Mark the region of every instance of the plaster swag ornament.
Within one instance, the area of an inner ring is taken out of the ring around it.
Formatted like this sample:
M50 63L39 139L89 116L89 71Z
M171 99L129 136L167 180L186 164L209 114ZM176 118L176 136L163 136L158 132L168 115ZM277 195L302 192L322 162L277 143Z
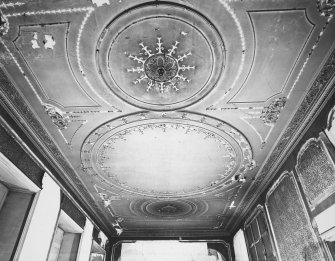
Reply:
M141 51L138 56L129 54L128 57L141 65L141 66L126 69L128 73L140 73L140 77L133 82L135 85L145 81L147 85L147 92L154 90L161 93L168 93L172 90L179 91L178 84L181 82L190 82L190 80L180 72L195 70L195 66L181 64L187 57L192 55L191 51L188 52L182 55L175 55L180 42L176 41L166 53L161 37L157 37L157 41L156 54L147 46L142 41L139 45L141 46Z

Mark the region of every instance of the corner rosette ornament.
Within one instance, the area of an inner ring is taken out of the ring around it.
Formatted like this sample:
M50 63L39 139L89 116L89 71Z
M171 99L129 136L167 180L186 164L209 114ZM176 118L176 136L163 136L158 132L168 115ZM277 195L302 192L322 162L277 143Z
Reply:
M144 82L147 84L147 92L154 90L161 93L168 93L172 90L179 91L179 86L180 82L185 82L189 83L190 81L187 77L182 74L182 72L195 70L195 66L186 65L181 63L193 54L190 51L182 55L175 55L178 48L179 42L175 41L171 48L166 53L163 45L162 38L158 36L157 41L156 54L151 50L142 41L140 44L142 52L139 54L143 56L129 55L128 57L142 66L127 68L127 72L140 74L140 77L133 81L134 85Z

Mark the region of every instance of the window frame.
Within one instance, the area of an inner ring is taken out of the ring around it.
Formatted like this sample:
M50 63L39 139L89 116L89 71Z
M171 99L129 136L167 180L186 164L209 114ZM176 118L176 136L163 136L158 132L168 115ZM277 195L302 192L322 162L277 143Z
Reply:
M269 260L273 261L275 260L279 260L278 257L277 251L273 237L273 233L264 207L260 205L258 205L252 212L250 216L245 221L243 229L249 258L250 261L263 261L264 259L260 259L258 255L257 248L257 244L262 243L263 248L266 252L266 246L263 241L264 237L268 236L272 250L273 255L269 259L266 255L265 260ZM257 225L256 229L258 230L258 238L256 241L253 233L253 229L252 225L255 220L256 220ZM265 231L261 232L261 227L257 218L261 215L265 226ZM252 254L251 249L254 248L257 259L257 260L252 259ZM252 242L253 243L249 244L249 237L247 231L247 229L251 229L249 230L252 238Z

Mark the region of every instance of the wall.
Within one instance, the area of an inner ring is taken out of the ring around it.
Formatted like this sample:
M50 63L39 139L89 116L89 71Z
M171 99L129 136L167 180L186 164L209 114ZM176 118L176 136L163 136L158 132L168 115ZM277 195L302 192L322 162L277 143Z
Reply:
M57 227L55 231L51 247L50 246L50 250L49 255L47 260L50 261L57 261L59 256L60 250L61 247L64 234L64 232L61 228Z
M6 187L2 184L0 182L0 212L1 210L1 209L5 201L8 191L7 187Z
M45 173L43 180L43 188L39 194L32 218L29 226L23 246L18 260L21 261L43 261L47 260L48 253L49 249L53 236L54 231L57 221L60 208L60 190L57 184Z
M266 189L251 208L248 215L236 230L243 228L246 221L253 211L258 205L265 206L267 215L274 239L277 252L277 260L287 261L292 260L298 261L313 260L332 260L323 241L320 236L319 229L316 222L316 217L335 203L335 148L327 136L328 115L335 105L335 96L334 93L322 110L292 151L287 157L284 163Z
M31 204L33 196L32 194L23 193L19 192L9 191L5 202L1 210L0 215L0 260L3 261L11 260L11 257L18 241L19 237L25 221L26 215L27 214Z
M223 258L227 261L234 261L234 252L232 238L228 237L217 238L217 237L213 238L209 238L195 237L190 238L182 237L184 238L164 237L152 237L152 238L144 236L145 237L137 238L132 238L134 237L128 238L127 237L119 238L115 237L110 239L106 245L106 257L105 261L118 261L122 254L122 243L132 243L138 241L143 241L141 242L150 241L176 241L173 243L177 243L179 241L187 243L192 242L197 243L201 242L206 244L205 248L209 248L217 251L222 254ZM141 255L142 259L144 257Z
M80 240L81 234L76 233L72 233L64 232L62 243L58 258L58 261L76 261L79 244Z
M79 260L88 261L91 251L92 246L93 234L93 224L89 221L91 220L86 219L85 227L83 233L81 237L78 254L77 259Z
M247 248L246 247L244 234L242 230L239 230L235 235L233 240L234 244L235 256L235 261L249 261Z
M93 224L82 211L78 209L71 199L67 198L56 182L38 165L34 161L30 153L34 153L41 161L43 157L20 129L8 116L2 118L4 111L0 109L0 179L9 185L8 189L0 183L0 261L12 260L27 261L33 260L36 261L43 261L47 260L52 241L58 222L59 214L61 209L69 215L79 228L80 232L73 232L78 234L69 233L62 236L59 243L64 245L64 249L61 260L89 260L90 253L92 242ZM64 190L68 189L68 184L62 184ZM48 163L44 162L48 169L52 169ZM25 147L29 147L29 152L24 150ZM58 179L57 172L52 172L54 173ZM80 237L83 231L84 236ZM20 140L23 136L24 140Z

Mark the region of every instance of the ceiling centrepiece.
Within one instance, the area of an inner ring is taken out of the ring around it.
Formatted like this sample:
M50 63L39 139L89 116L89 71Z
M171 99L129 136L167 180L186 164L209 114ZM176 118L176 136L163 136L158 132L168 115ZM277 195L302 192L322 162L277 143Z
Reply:
M189 8L175 4L163 4L159 3L154 6L146 5L133 8L127 11L112 21L103 31L97 43L97 64L102 77L107 86L116 94L126 101L140 107L155 110L169 110L187 106L204 97L215 85L222 73L225 65L225 53L223 41L215 28L207 19L197 12Z
M135 201L130 205L130 209L133 214L139 216L143 215L159 219L164 218L168 219L179 218L189 218L189 217L202 215L208 211L208 205L203 201L199 200L195 201L191 199L185 200L178 199L172 200L171 199L167 200L152 199L150 200L141 200Z

